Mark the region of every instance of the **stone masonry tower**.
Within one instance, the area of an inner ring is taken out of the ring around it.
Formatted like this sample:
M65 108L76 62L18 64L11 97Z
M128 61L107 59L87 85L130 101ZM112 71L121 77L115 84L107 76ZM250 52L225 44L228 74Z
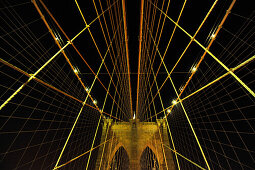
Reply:
M145 148L149 147L156 156L160 169L174 170L175 166L173 160L172 154L169 149L162 147L162 143L169 146L169 142L166 124L164 119L158 119L157 122L140 122L139 119L132 119L128 122L119 122L113 123L113 119L105 119L102 132L101 143L106 143L100 146L96 163L96 169L109 170L115 154L121 146L126 150L129 160L129 170L140 170L141 168L140 164L141 156Z

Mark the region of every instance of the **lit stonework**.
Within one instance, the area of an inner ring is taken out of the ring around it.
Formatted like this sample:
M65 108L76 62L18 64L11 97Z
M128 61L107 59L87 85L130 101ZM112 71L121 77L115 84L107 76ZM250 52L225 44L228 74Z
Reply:
M105 142L106 132L108 133L107 140L108 140L115 136L113 140L106 143L105 147L102 145L99 150L96 165L96 169L99 169L100 163L101 161L101 169L109 169L113 158L116 152L120 147L124 147L127 152L129 159L130 169L135 170L140 170L140 162L141 156L146 147L149 147L155 154L160 167L160 169L167 169L171 170L175 169L172 154L167 148L162 148L161 141L161 137L164 144L169 146L169 142L166 125L164 119L157 120L157 122L141 122L137 119L133 120L132 118L129 122L121 122L113 123L111 119L105 119L102 132L101 143ZM165 151L167 165L166 166L164 155ZM103 157L101 160L101 156L104 149ZM159 130L162 133L160 138ZM108 131L107 130L108 125L110 127Z

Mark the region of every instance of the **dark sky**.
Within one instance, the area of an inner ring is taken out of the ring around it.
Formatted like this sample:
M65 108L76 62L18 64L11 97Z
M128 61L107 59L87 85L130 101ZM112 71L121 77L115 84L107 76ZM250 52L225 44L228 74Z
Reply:
M38 169L38 166L48 169L53 167L60 150L64 143L77 114L81 108L81 102L66 96L36 81L30 81L1 111L1 136L2 142L1 147L1 160L11 169L17 167ZM248 169L254 166L254 98L237 80L229 75L220 81L196 94L183 102L198 135L214 169ZM3 0L0 7L1 63L1 82L1 104L29 78L26 74L35 73L42 65L59 50L45 25L30 0ZM254 5L247 1L238 0L223 26L210 50L221 61L231 69L254 55ZM146 76L149 76L149 83L153 83L153 74L145 75L151 71L148 63L153 61L154 53L155 57L153 68L156 72L161 61L159 54L152 51L154 45L150 37L150 31L155 39L158 24L160 32L164 16L156 9L154 26L146 26L151 24L153 10L147 13L148 7L152 7L149 0L145 0L145 14L151 18L144 21L144 39L143 44L147 45L149 55L143 55L141 62L141 73L140 96L139 100L141 105L139 118L143 121L147 118L162 110L160 98L155 97L155 111L153 105L147 107L152 100L149 91L150 85L145 85ZM64 56L61 54L43 70L36 77L65 92L80 100L84 101L87 93L65 60ZM96 73L102 60L94 44L87 29L73 42L90 67L87 66L79 54L70 45L65 51L71 62L79 71L79 75L86 86L90 87L95 77L90 69ZM179 151L205 168L205 164L193 137L184 112L180 105L176 105L167 119L171 128ZM140 13L140 0L126 0L127 28L130 63L133 110L135 110L137 81ZM98 111L86 106L69 145L71 149L63 160L67 161L90 148L100 115ZM72 38L86 26L73 0L42 0L68 36ZM181 97L187 96L227 72L208 53ZM214 2L209 0L188 0L179 23L189 34L193 35ZM172 74L172 78L177 90L184 85L191 74L190 69L196 64L204 52L197 44L193 42ZM232 0L219 0L217 4L198 34L196 38L202 45L207 46L212 34L218 26ZM164 60L167 67L170 71L191 39L183 32L177 28ZM131 117L130 112L126 71L123 67L121 79L116 100L121 98L118 109L114 104L113 115L126 121ZM91 92L92 97L98 101L98 107L102 108L110 79L104 66L98 75L104 88L97 80ZM253 90L255 90L254 73L254 61L234 72ZM108 49L98 20L89 27L99 48L102 58ZM163 54L175 26L170 20L166 18L158 49ZM165 108L171 105L177 94L168 80L161 90L162 103ZM92 1L78 0L80 7L88 24L97 17ZM67 44L67 39L40 4L39 6L56 36L60 38L61 45ZM184 1L171 1L167 14L176 22ZM111 84L110 91L104 111L110 114L113 99L116 90ZM160 86L167 77L166 71L162 65L156 80ZM111 26L108 12L105 15L110 37L113 38L113 27L118 27L118 21ZM107 54L105 62L110 73L113 69L114 65ZM115 65L121 67L126 58L119 54L120 61ZM3 64L3 59L24 71ZM121 12L121 1L118 1L118 7L112 9ZM189 164L182 161L184 169L191 169ZM102 0L103 11L110 5ZM153 1L160 9L163 1ZM157 89L154 84L151 94L156 95ZM120 19L123 17L113 11L115 17ZM113 81L116 85L118 78L114 74ZM123 36L118 35L118 41L124 40ZM114 43L114 49L117 55L118 47ZM82 167L87 158L80 160ZM166 12L167 0L162 10ZM89 98L88 105L94 105ZM158 117L164 117L163 113L159 113ZM95 4L99 8L99 0Z
M131 76L131 81L133 108L135 110L136 97L137 91L137 79L138 63L139 31L140 9L141 8L140 1L126 1L127 25L128 42L129 48L130 66ZM74 37L85 25L74 1L53 1L45 0L44 2L53 15L59 23L69 38ZM213 1L187 1L185 8L179 23L189 34L193 35L212 5ZM177 67L172 75L176 88L180 88L186 81L189 76L189 72L191 68L199 59L203 51L197 44L193 43L192 44ZM206 46L210 39L210 35L217 27L224 15L231 1L219 1L215 7L196 38L201 43ZM78 49L95 73L99 67L101 60L88 32L86 31L74 41ZM169 71L170 71L190 40L190 38L177 28L164 60ZM79 68L80 72L86 73L82 76L86 85L90 86L94 77L91 72L74 50L68 47L67 52L70 57L71 62ZM174 24L166 17L160 41L158 48L162 55L164 53L171 34L174 28ZM107 49L98 20L90 26L91 31L103 56ZM87 22L91 22L97 16L94 8L93 1L78 1ZM168 15L176 22L183 4L178 1L174 1L169 4ZM170 83L162 89L162 98L165 99L164 105L169 106L175 97L174 91ZM252 9L246 3L242 3L238 1L232 11L244 16L248 16ZM155 18L154 27L150 28L155 39L157 25L161 31L162 22L165 16L161 14L159 10L155 10L156 13ZM101 108L104 98L105 90L100 84L96 83L94 90L92 90L93 95L100 100L99 104ZM154 54L156 54L153 68L156 72L161 61L159 55L154 51L153 55L149 50L149 56L142 56L143 61L152 62ZM39 5L43 12L47 20L52 27L62 38L64 44L67 40L50 18L45 10ZM233 32L237 30L239 22L227 18L226 24ZM167 75L163 66L161 66L160 73L157 78L159 85L164 81ZM110 72L114 68L107 55L106 63ZM106 87L109 83L109 77L106 75L101 78ZM150 38L150 34L148 34L147 26L144 22L144 33L147 37L148 42ZM152 6L149 1L145 1L144 7L145 11L145 16L149 6ZM23 13L24 17L38 17L37 14L31 16L31 12ZM142 66L141 71L149 72L148 62L146 66ZM160 9L163 1L154 2ZM107 4L103 1L102 3L103 9L107 9ZM167 2L166 1L162 10L166 11ZM106 74L108 71L102 68L101 73ZM153 83L153 77L151 74L149 82ZM140 88L148 89L148 86L140 86ZM150 22L152 16L153 10L150 11ZM100 13L98 1L96 4ZM111 26L107 19L109 30ZM153 44L151 39L151 48L153 48ZM153 92L157 90L154 85ZM141 101L146 100L142 96ZM110 36L113 36L111 29ZM109 16L106 12L106 18ZM45 30L42 26L40 29ZM113 91L109 92L113 95ZM159 23L160 16L161 19Z

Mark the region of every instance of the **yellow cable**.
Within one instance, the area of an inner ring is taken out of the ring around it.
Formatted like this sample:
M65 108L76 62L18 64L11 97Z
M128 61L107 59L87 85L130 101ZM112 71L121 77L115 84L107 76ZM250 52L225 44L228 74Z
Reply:
M177 150L172 149L168 146L164 144L163 144L165 147L169 149L183 158L190 162L196 166L201 169L205 170L207 170L196 163L192 161L186 157L176 151Z
M140 24L139 39L139 43L138 58L138 68L137 83L137 90L136 105L136 115L138 114L138 110L139 106L138 107L139 101L139 89L140 91L139 87L140 77L139 79L140 73L140 66L141 54L142 46L142 42L143 30L142 32L143 26L143 18L144 4L144 0L141 0L141 4L140 17Z
M210 170L210 167L208 163L207 158L206 158L203 150L197 136L192 124L191 123L191 122L183 105L181 101L180 102L181 106L184 112L190 126L192 130L194 136L198 145L202 155L204 159L207 166L208 170ZM178 93L175 87L175 85L174 85L172 80L170 76L169 78L170 79L172 86L173 84L174 90L175 92L178 97Z
M103 146L103 149L100 161L99 170L101 169L102 161L104 153L105 147L105 143ZM107 139L108 135L108 131L110 127L109 126L111 125L108 125L106 133L105 142ZM113 111L113 107L114 103L113 101L111 110L110 115L112 115ZM117 62L117 58L116 57L115 65L114 66L114 70ZM119 84L119 78L117 82L117 88ZM116 91L115 90L114 99L115 100L116 95Z
M114 57L115 58L117 59L118 56L116 57L113 46L111 46L112 52L110 51L110 57L113 64L114 66L114 62L113 58ZM105 40L107 46L108 46L108 42L106 37L105 32L103 28L103 26L99 17L99 23ZM107 33L109 40L110 38L110 36L106 20L104 15L103 14L103 18L105 25L105 26ZM115 28L113 22L111 14L112 15L111 11L110 10L110 17L111 25L113 29L111 30L115 30ZM96 5L95 0L93 0L93 4L95 8L95 10L97 14L98 15L99 15ZM118 47L118 42L116 42L120 39L116 38L115 40L116 45L116 49L120 49L119 45ZM99 0L99 4L102 11L103 11L102 5L100 0ZM117 78L119 82L120 79L120 74L117 74ZM121 31L118 32L119 37L121 37L123 36L120 36L120 32L122 33L122 29ZM120 71L120 70L117 64L117 69L119 73ZM128 106L127 102L126 101L126 106ZM115 13L117 13L116 10ZM113 57L112 56L112 55L113 52ZM132 106L132 103L131 104Z
M176 150L175 147L171 131L168 123L167 118L166 121L167 125L171 140L174 150ZM154 79L157 90L158 90L158 86L156 78L154 71L152 67L152 66L151 64L151 68L153 75ZM165 110L164 107L160 92L159 93L159 97L162 109ZM180 167L178 158L176 154L175 152L175 154L176 160L178 169L180 170ZM164 116L167 117L165 111L164 112Z
M181 99L181 101L185 100L190 97L197 93L213 84L226 76L230 74L230 71L226 73L214 80L204 86L192 93ZM250 58L245 61L237 66L231 69L231 72L233 72L243 66L247 64L253 60L255 59L255 56L254 56Z
M97 134L100 123L102 117L102 113L99 119L97 127L95 133L91 148L93 148L94 144ZM103 105L101 112L103 112L107 99L108 95L108 92L110 89L112 81L110 81L108 87L107 91ZM89 154L88 161L87 160L86 170L87 170L89 165L91 155L92 151L91 153L92 149ZM112 76L115 70L115 66L112 73ZM105 60L105 57L104 58Z
M168 170L168 165L166 159L165 151L163 145L162 136L160 131L160 127L158 125L158 130L160 135L161 145L163 151L163 155L165 160L167 170Z
M93 36L91 30L90 32L90 28L88 28L89 33L96 48L101 59L103 60L103 57L101 53L99 48L98 47L96 42ZM77 0L75 0L76 5L79 10L80 13L82 17L85 24L86 26L87 24L87 23L82 12L78 3ZM108 74L110 78L110 79L112 82L114 86L115 87L116 87L111 75L110 74L110 73L107 66L106 65L104 61L103 63ZM115 88L119 96L120 96L120 95L116 88ZM110 96L112 97L111 93ZM124 113L125 115L127 114L125 113Z
M44 8L56 24L68 40L68 41L73 42L68 37L56 20L54 17L43 2L41 1L43 0L39 0ZM36 2L33 0L33 2L37 10L45 24L54 39L55 39L55 36L46 20L38 6ZM80 53L74 45L73 43L71 43L71 44L86 64L91 71L98 79L100 83L104 88L106 90L107 90L101 81L96 75L88 64L84 59ZM106 10L101 13L103 14L97 14L97 18L95 18L89 25L85 24L88 26L92 24L96 19L100 19L99 16L103 15L106 11L110 9L115 3L111 4ZM74 69L74 68L64 51L62 51L63 54L66 60L72 69L73 71ZM84 84L81 79L77 73L75 73L75 74L79 81L82 85L85 90L86 90L86 88ZM59 48L61 48L61 47L58 41L55 40L55 41ZM93 99L90 94L89 97L90 97L92 101ZM96 107L97 108L98 108L96 104L97 103L93 103ZM108 95L111 97L113 97L110 94ZM89 32L91 31L88 28ZM107 45L108 47L108 44Z
M79 158L85 155L91 151L95 149L108 142L111 140L113 140L114 137L98 145L90 150L87 151L83 153L78 156L77 156L74 158L70 160L65 163L54 168L53 170L58 169L66 165Z
M53 56L39 69L23 84L4 102L0 107L0 111L14 96L15 98L15 95L19 93L27 83L28 84L41 70L48 64L60 53L69 45L82 33L93 23L102 15L108 10L112 7L112 6L110 7L101 14L98 16L83 29L77 34L69 41ZM117 1L113 4L111 5L114 5ZM34 4L34 0L33 0L33 2Z
M50 63L53 59L67 47L70 43L69 41L65 46L64 46L54 55L42 66L33 74L29 78L26 82L21 85L10 97L0 106L0 111L14 96L22 90L25 85L26 87L26 83L27 84L33 79L34 79L37 74Z
M205 156L204 152L198 139L195 131L192 124L191 123L191 122L183 105L181 101L180 102L180 103L187 119L192 131L198 145L202 155L204 159L207 166L208 170L210 170L210 167L208 163L207 158ZM179 96L179 95L171 78L169 75L169 73L164 61L163 60L163 59L158 49L158 48L156 49L160 57L163 64L168 75L170 81L172 85L177 96L178 98ZM152 39L154 43L155 47L156 45L156 44L152 36Z
M160 129L158 126L159 136L160 134L161 147L163 152L163 156L166 164L167 170L168 168L168 167L167 163L164 149L161 135ZM155 105L153 101L154 110L156 113ZM157 120L157 117L156 118Z
M110 48L111 44L112 46L112 40L110 44L110 45L109 45L104 57L104 58L101 63L96 75L91 86L89 91L88 91L87 95L79 112L72 127L70 132L64 145L57 161L55 167L57 167L60 160L64 151L69 140L74 128L75 127L78 120L83 109L84 105L86 102L92 89L92 87L93 87L99 73L101 69L107 55ZM113 37L114 40L117 31L116 31ZM101 118L102 113L100 116L100 120Z
M230 74L229 72L226 73L216 79L205 85L199 89L183 98L176 102L179 103L181 101L183 101L194 95L199 92L206 88L215 83L226 76ZM238 69L242 67L250 62L255 59L255 56L252 56L252 57L248 59L242 63L235 67L230 70L235 71ZM171 108L175 105L170 105L170 106L159 112L155 115L151 117L144 121L148 121L146 120L150 119L163 112L170 108Z
M182 53L180 57L179 58L170 72L170 76L171 75L173 71L176 67L191 44L198 33L207 19L210 14L218 1L219 0L215 0L209 11L207 13L200 25L193 36L183 52ZM166 54L169 44L170 46L171 39L173 35L174 34L172 34L167 46L166 50L165 51L163 57L163 61L164 59L164 58ZM159 89L159 91L160 91L166 82L166 80L169 78L167 77ZM175 30L177 26L179 21L180 15L179 17L174 28ZM185 2L183 5L182 10L184 9L184 5L186 4L186 0ZM161 66L162 62L161 63L157 72L159 71ZM154 99L158 93L158 92L156 93ZM156 75L157 77L157 74Z
M128 40L127 31L126 16L125 4L125 0L122 0L122 6L123 22L124 31L125 41L126 56L127 62L128 75L129 87L130 103L130 110L131 114L130 112L131 118L133 115L133 111L132 107L133 109L132 102L132 91L131 87L130 72L129 54L128 47Z
M166 14L156 6L152 3L155 7L165 15L166 15L168 19L172 22L188 36L195 42L203 49L213 58L226 70L240 83L253 97L255 97L255 93L235 74L223 63L214 55L208 50L209 49L205 47L199 42L194 38L186 31L179 25L174 21ZM216 37L216 34L215 35Z

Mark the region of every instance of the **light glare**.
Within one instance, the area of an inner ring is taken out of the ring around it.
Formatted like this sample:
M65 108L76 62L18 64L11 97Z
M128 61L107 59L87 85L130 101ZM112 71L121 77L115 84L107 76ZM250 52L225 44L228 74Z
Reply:
M95 100L92 101L94 102L92 103L97 104L97 101Z
M192 72L196 72L197 68L195 67L193 67L192 70Z
M78 71L75 67L74 72L74 73L78 73Z
M177 103L176 99L175 101L174 99L172 102L173 105L176 105Z

